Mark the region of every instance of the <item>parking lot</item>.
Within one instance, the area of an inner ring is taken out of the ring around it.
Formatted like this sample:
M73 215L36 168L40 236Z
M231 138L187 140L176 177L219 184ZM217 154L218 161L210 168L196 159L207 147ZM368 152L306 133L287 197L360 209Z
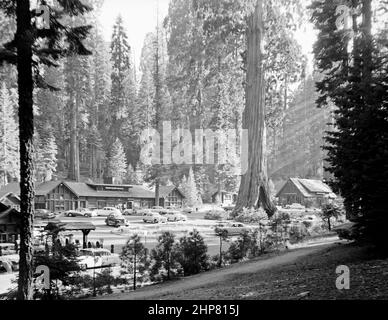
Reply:
M132 235L137 234L140 236L142 241L148 249L154 248L157 242L158 237L165 231L169 231L175 234L177 239L184 236L194 229L198 230L204 238L209 250L209 255L216 255L219 251L219 240L213 231L217 221L206 220L203 213L187 214L188 220L184 221L161 223L154 224L150 223L144 223L141 216L124 216L129 222L129 227L122 227L116 228L105 225L105 217L93 217L89 218L81 217L65 217L63 214L56 217L63 222L91 222L96 226L96 230L91 232L88 236L88 242L94 243L98 242L103 244L104 248L110 249L113 244L115 253L120 253L121 249ZM74 239L78 240L82 243L82 232L74 232Z

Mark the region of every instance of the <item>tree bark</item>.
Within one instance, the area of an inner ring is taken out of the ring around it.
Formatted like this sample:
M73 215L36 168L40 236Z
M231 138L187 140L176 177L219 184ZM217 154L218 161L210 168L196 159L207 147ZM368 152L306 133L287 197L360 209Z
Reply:
M270 218L277 210L270 199L266 163L265 128L265 91L263 57L262 47L264 34L263 9L263 0L258 0L256 4L254 12L248 17L247 36L247 65L246 98L246 104L243 117L243 129L248 129L248 167L247 171L242 177L235 212L239 212L244 208L257 208L261 204Z
M133 278L134 276L133 283L133 290L135 291L137 286L136 281L137 279L136 278L137 274L136 269L137 268L136 263L137 256L135 252L134 257L134 265ZM136 251L136 248L135 249Z
M79 152L78 137L78 124L79 102L80 100L78 92L77 83L80 83L77 80L77 76L73 74L71 82L73 82L70 88L70 101L71 106L70 119L70 147L69 154L70 158L68 179L75 181L80 181ZM73 70L76 68L75 57L70 57L67 59L71 59L72 68ZM76 91L75 96L73 91Z
M159 206L160 200L160 182L158 176L155 181L155 206Z
M32 49L33 39L31 23L30 8L29 0L18 0L17 3L16 15L17 13L17 30L16 34L17 50L18 87L19 103L19 108L18 112L19 120L20 164L20 194L21 202L20 207L21 211L20 230L20 251L18 287L17 300L32 300L32 284L33 276L32 263L33 258L32 235L34 208L33 160L33 137L34 133L33 118L33 86L32 63Z

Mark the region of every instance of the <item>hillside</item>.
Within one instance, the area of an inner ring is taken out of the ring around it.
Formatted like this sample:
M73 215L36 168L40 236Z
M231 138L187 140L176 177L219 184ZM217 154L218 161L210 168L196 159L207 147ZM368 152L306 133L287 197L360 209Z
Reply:
M388 260L379 258L371 253L368 247L360 247L350 244L344 244L340 243L290 251L277 256L268 256L220 270L213 271L166 284L144 288L135 292L111 295L99 299L125 300L140 299L182 300L233 299L283 299L388 299ZM335 269L339 265L347 265L350 269L350 290L338 290L335 285L336 277Z

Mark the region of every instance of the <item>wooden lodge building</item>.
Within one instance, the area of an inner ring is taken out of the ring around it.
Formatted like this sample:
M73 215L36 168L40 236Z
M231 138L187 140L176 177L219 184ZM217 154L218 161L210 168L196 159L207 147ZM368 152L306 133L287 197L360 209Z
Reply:
M42 183L36 186L35 195L35 209L46 209L52 212L59 212L84 208L120 207L121 209L137 207L142 208L149 208L155 205L155 193L142 186L136 185L124 185L102 184L87 183L67 181L51 181ZM173 186L162 186L160 189L160 206L169 206L182 207L184 196L180 190ZM8 199L19 196L20 192L18 183L12 183L0 189L0 200Z
M329 199L333 199L337 198L329 186L320 180L307 179L293 178L289 178L287 181L279 191L276 196L279 200L279 203L283 205L288 204L298 203L307 206L321 206L323 202Z
M16 240L18 240L18 236L20 232L20 214L18 210L2 203L0 203L0 243L15 243Z

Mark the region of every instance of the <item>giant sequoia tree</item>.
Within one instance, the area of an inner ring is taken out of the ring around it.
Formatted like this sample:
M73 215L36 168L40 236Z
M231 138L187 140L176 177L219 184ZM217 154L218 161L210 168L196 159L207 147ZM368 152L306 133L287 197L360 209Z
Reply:
M34 118L33 111L33 90L35 86L56 90L45 81L40 73L41 65L52 66L57 66L56 60L68 55L86 55L91 53L83 46L82 41L88 33L90 27L86 26L68 27L60 22L65 15L73 15L83 14L91 9L79 0L57 0L61 8L50 9L49 29L40 29L35 22L40 13L36 10L31 10L30 0L3 0L0 4L0 8L10 17L16 18L17 28L14 39L0 48L0 63L9 63L17 66L18 78L19 107L18 111L20 134L19 132L20 152L20 195L21 199L20 252L18 288L18 299L25 300L32 299L32 280L33 276L32 259L33 250L32 243L32 233L34 210L33 157Z
M266 135L265 128L265 94L263 56L264 22L263 0L258 0L253 11L248 18L247 33L247 66L246 85L246 105L243 116L243 129L248 130L248 153L241 156L248 157L246 173L242 177L239 193L235 210L236 212L241 210L245 207L250 208L262 205L269 216L275 214L276 208L271 201L269 193L265 151L266 153L265 139Z

